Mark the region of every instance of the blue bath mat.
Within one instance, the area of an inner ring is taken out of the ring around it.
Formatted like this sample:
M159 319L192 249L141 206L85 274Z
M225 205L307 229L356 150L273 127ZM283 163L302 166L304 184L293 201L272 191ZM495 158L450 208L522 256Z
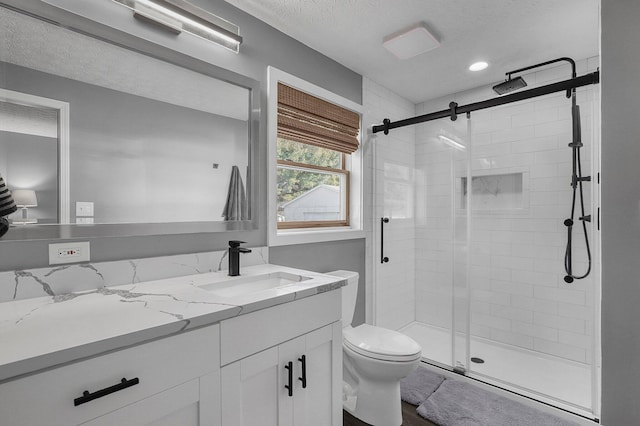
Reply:
M445 377L439 374L430 371L425 368L418 366L416 370L404 378L400 381L401 397L402 400L410 404L417 406L421 404L434 392L435 392L445 379Z
M441 426L578 426L578 424L538 410L534 408L490 392L473 385L457 380L447 379L417 409L417 413L424 418Z

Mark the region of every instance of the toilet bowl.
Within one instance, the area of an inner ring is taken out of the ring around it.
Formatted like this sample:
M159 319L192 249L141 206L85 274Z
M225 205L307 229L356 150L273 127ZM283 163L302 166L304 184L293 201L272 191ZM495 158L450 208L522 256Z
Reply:
M358 274L350 271L335 271L327 274L346 278L348 283L342 290L343 352L343 403L344 409L358 419L375 426L400 426L402 422L400 391L400 380L412 372L420 362L422 348L414 340L398 332L365 324L355 327L351 327L357 293Z

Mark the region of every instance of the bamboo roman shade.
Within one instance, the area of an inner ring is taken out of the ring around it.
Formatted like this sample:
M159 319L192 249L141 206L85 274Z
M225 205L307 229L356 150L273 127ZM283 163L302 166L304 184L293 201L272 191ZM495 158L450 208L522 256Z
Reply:
M348 154L355 152L358 148L358 139L360 118L358 114L354 112L328 102L278 82L278 137L330 149Z

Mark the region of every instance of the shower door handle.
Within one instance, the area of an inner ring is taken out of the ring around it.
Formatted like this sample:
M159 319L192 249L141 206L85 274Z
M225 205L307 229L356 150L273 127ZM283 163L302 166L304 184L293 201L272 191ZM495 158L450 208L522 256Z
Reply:
M387 217L382 217L381 220L381 225L380 240L381 246L380 250L381 254L381 263L385 263L389 262L389 258L385 256L384 255L384 225L390 221L391 220Z

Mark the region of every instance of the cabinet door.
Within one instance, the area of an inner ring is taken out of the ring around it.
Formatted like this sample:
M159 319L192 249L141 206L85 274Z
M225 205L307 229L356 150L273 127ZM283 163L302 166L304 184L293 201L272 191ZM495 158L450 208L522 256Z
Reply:
M221 370L222 426L275 426L279 425L278 416L278 387L280 383L279 377L281 370L278 355L278 347L273 347L225 366Z
M342 426L342 331L340 322L336 322L294 339L289 340L279 345L225 366L221 370L222 426Z
M302 389L302 382L298 380L296 391L302 398L296 399L294 410L294 426L342 426L342 331L341 322L337 322L305 335L305 352L306 388ZM298 361L298 370L302 375L302 362Z
M280 374L279 375L280 382L277 390L280 415L279 416L279 426L302 426L296 414L296 408L304 405L305 393L306 389L302 389L302 372L300 359L305 352L305 335L283 343L278 346ZM289 386L291 386L291 391L289 391Z

